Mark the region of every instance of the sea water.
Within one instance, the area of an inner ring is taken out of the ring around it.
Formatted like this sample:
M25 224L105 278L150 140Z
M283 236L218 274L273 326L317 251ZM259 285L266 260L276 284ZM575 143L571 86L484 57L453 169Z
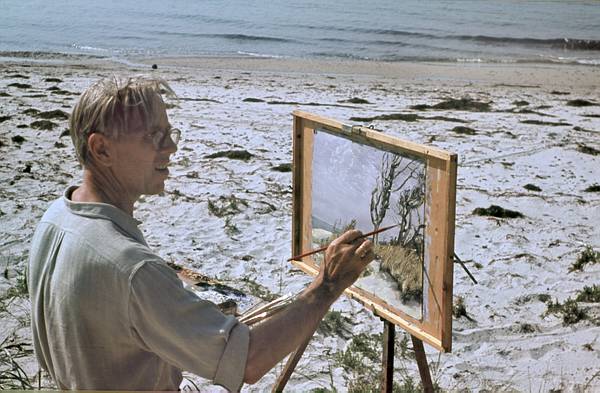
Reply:
M600 66L600 1L420 0L297 0L150 0L142 2L131 0L107 0L100 2L85 0L0 0L0 56L31 56L31 52L73 53L120 58L166 56L244 56L310 58L342 58L393 61L513 62L560 62Z

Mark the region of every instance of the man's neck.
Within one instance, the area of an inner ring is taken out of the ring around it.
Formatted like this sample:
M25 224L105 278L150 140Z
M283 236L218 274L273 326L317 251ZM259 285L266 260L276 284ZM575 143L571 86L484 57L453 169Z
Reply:
M128 198L128 196L123 193L118 192L112 187L101 180L102 176L98 176L91 172L90 170L84 169L82 185L72 192L71 200L75 202L89 202L104 203L112 205L122 210L133 217L133 211L135 200L138 198Z

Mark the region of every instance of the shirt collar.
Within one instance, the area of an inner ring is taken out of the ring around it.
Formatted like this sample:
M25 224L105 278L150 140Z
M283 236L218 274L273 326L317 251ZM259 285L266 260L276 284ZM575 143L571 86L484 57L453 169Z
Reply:
M65 191L62 198L67 208L74 214L86 217L105 219L110 220L128 234L141 243L146 244L145 240L138 226L142 222L135 219L120 209L112 205L98 202L75 202L71 200L71 195L78 186L70 186Z

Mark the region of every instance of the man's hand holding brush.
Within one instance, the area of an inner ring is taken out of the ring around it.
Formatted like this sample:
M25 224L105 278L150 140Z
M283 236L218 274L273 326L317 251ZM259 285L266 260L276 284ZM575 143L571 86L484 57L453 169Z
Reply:
M321 281L324 286L330 289L335 297L339 296L344 290L355 282L365 268L374 258L373 245L371 241L364 237L360 231L356 230L349 230L333 241L326 249L325 254L324 263L321 264L320 271L315 283Z
M345 289L354 283L364 269L374 258L372 243L359 230L351 230L346 232L332 242L325 251L325 257L318 275L305 291L300 294L297 299L281 311L251 329L245 375L245 382L254 383L259 379L278 362L312 335L323 317L333 302L342 294Z

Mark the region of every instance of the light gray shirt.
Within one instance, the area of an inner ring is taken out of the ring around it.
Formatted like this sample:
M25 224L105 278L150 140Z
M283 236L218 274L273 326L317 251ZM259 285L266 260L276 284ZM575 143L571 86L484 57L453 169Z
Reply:
M99 203L76 203L69 199L75 187L71 187L45 213L33 237L29 265L29 289L32 307L32 328L35 353L42 368L48 371L59 388L85 390L177 390L182 380L182 370L196 374L236 392L242 386L249 341L249 328L232 317L223 315L213 303L202 300L185 289L173 270L148 248L136 220L115 206Z

